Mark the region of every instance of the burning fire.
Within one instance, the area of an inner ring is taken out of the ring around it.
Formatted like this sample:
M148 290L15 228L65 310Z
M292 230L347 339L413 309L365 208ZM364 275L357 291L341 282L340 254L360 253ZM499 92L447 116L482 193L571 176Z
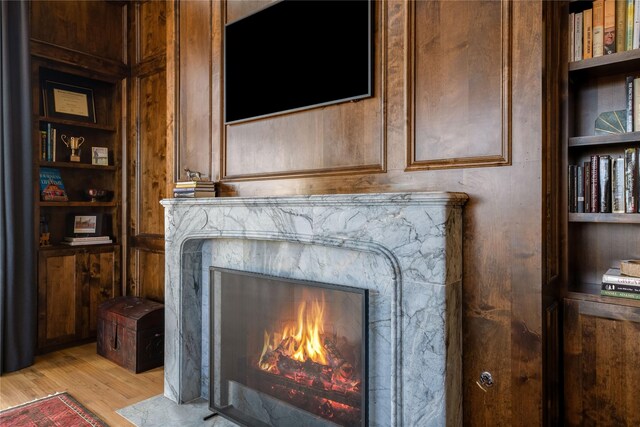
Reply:
M325 303L323 294L322 302L315 299L307 310L307 301L301 302L298 307L297 323L285 325L282 332L275 332L270 335L265 329L264 336L264 343L259 364L261 369L271 371L276 367L264 356L277 350L292 359L302 362L309 360L324 365L328 364L326 352L322 343L321 335L324 331L324 315Z
M340 346L338 337L334 334L326 334L324 330L325 298L323 293L321 301L317 299L301 302L297 307L297 320L284 324L275 332L269 333L265 330L262 350L257 365L264 376L268 377L267 382L271 394L324 418L338 421L340 425L359 425L361 392L362 381L353 365L341 354L346 344L347 354L349 348L345 340Z

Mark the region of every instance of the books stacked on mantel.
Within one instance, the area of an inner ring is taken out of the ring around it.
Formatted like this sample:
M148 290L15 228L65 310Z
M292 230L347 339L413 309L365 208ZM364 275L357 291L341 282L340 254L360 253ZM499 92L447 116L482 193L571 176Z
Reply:
M185 182L177 182L173 192L175 198L185 198L208 197L215 197L215 183L212 181L185 181Z
M640 272L640 260L622 261L621 268L625 271L636 275L629 275L621 273L621 269L613 268L608 269L603 276L602 282L601 295L640 300Z
M113 243L109 236L90 236L88 237L65 237L61 243L65 245L73 246L90 245L104 244Z

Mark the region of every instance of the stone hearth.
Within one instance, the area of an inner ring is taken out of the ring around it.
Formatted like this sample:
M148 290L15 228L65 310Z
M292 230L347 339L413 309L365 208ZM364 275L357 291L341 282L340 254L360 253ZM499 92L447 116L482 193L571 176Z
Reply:
M374 194L248 198L184 199L164 200L166 233L165 342L165 397L180 404L208 395L209 349L209 283L211 266L369 289L369 426L419 425L423 426L462 425L461 293L462 261L462 207L468 197L460 193L392 193Z

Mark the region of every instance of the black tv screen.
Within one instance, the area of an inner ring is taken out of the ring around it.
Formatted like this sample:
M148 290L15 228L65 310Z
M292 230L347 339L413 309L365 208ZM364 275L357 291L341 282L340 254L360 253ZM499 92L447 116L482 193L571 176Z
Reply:
M372 95L372 21L373 7L372 0L282 0L246 17L225 25L225 73L224 78L225 122L228 123L368 97Z

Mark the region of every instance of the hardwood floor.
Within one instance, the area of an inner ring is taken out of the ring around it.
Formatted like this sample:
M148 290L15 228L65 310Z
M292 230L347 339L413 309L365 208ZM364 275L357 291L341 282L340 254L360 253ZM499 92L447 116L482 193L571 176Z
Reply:
M82 404L101 418L112 427L132 425L114 411L163 392L163 367L138 374L133 373L96 354L96 344L92 343L39 356L33 366L0 377L0 410L58 392L67 391Z

